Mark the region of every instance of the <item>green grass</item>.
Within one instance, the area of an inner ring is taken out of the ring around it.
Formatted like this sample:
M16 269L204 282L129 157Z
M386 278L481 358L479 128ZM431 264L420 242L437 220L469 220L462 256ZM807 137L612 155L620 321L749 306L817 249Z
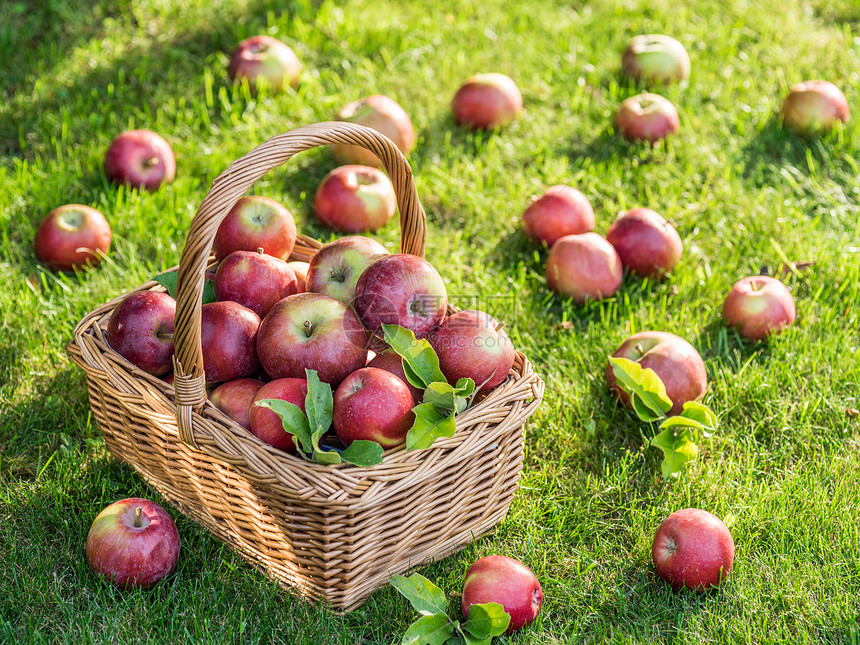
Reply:
M857 119L821 140L803 141L781 133L774 115L789 86L808 77L835 81L860 113L860 17L854 0L748 0L422 3L243 0L11 0L0 9L0 172L0 642L395 643L416 614L392 588L381 589L360 610L342 617L294 599L205 532L176 513L183 554L176 574L150 592L119 593L88 571L83 550L88 527L101 507L123 496L160 496L109 456L87 405L84 377L64 353L74 325L91 309L177 263L191 218L215 175L255 145L294 126L329 119L342 104L371 93L388 93L411 114L419 139L410 159L429 226L427 255L448 282L453 301L476 305L507 322L510 335L547 382L546 399L529 424L522 487L504 524L464 551L422 571L448 592L458 592L467 566L479 556L501 552L526 562L542 580L544 609L534 626L502 641L521 643L856 643L860 638L860 420L846 411L860 406L860 130ZM543 276L544 253L523 240L517 221L530 196L557 182L577 186L593 200L601 234L620 210L649 205L674 221L686 245L676 274L660 285L627 278L616 298L580 307L547 293ZM722 428L678 481L662 481L657 450L645 448L652 431L615 403L602 382L606 358L628 334L652 327L689 338L705 358L711 387L707 402L721 416ZM681 113L681 133L654 149L627 144L614 135L610 117L620 101L637 91L617 73L626 39L648 31L669 33L687 44L694 68L690 84L662 90ZM685 506L702 507L726 519L736 541L736 564L727 584L709 595L674 594L657 577L650 562L650 539L666 514ZM815 267L787 280L799 307L797 325L765 344L745 344L719 320L721 301L734 280L787 260L815 260ZM55 276L38 266L31 246L35 229L47 211L69 201L93 205L107 216L115 235L109 262L80 276ZM130 126L159 130L173 145L178 161L177 180L164 190L142 194L109 186L100 165L111 137ZM293 45L306 67L298 91L252 98L228 83L227 55L239 39L265 31ZM478 70L512 75L523 91L526 108L518 122L500 133L473 135L454 126L447 105L460 81ZM328 240L309 208L314 189L334 163L327 151L313 151L266 176L254 189L288 205L305 233ZM378 238L394 250L399 235L393 222Z

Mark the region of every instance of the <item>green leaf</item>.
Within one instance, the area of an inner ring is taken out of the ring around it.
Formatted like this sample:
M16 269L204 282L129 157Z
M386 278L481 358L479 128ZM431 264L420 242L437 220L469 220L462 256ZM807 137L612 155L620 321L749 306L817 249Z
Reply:
M711 436L716 430L718 426L718 420L715 413L707 406L696 401L687 401L684 405L680 416L694 421L698 423L700 429L705 437Z
M440 614L446 614L447 604L445 593L429 580L420 574L416 573L407 578L400 575L392 576L391 581L392 586L408 600L416 611L424 615Z
M308 389L305 402L305 409L315 451L318 450L318 443L323 434L331 427L333 410L333 398L330 384L320 382L316 370L306 369Z
M511 618L502 605L494 602L474 604L470 607L467 621L462 627L477 639L486 639L503 634L509 626Z
M415 388L424 389L434 382L448 382L439 367L439 360L435 351L426 339L417 340L412 331L396 325L383 324L384 339L398 355L402 356L404 371L407 379Z
M340 454L340 458L344 461L351 463L356 466L365 467L375 465L382 462L383 450L382 446L377 442L369 440L355 440Z
M674 478L683 470L688 462L697 458L698 450L687 427L678 429L669 427L654 437L650 442L652 446L660 448L664 454L664 459L662 463L662 474L665 479Z
M152 279L160 284L168 290L169 295L175 299L178 294L178 271L172 270L155 275ZM202 304L208 304L217 300L214 289L214 283L210 280L204 279L202 298Z
M608 357L618 384L630 396L633 409L642 420L648 422L654 421L665 416L672 406L672 402L667 396L664 384L658 375L652 369L643 369L638 363L622 357Z
M255 405L273 410L281 418L284 430L296 439L297 447L305 453L310 454L314 452L314 444L305 414L299 407L292 403L279 399L265 399L255 403Z
M478 638L472 635L467 632L461 632L463 640L463 645L490 645L492 640L492 636L484 638Z
M452 437L456 430L453 410L449 413L443 412L430 403L423 403L415 406L412 410L416 417L413 426L407 433L406 444L407 450L429 448L439 437Z
M401 641L402 645L443 645L454 632L454 626L445 613L436 613L438 614L424 615L419 618L408 628Z
M437 382L430 383L424 391L423 402L433 405L441 410L455 411L457 395L453 386L445 382Z
M329 451L326 451L315 449L313 453L313 462L320 465L332 465L341 463L342 457L338 452L333 450Z

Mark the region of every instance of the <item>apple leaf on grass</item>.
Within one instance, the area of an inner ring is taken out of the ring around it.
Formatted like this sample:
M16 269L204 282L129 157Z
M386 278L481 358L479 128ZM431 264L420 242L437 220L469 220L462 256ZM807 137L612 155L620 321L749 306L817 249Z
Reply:
M661 449L665 455L661 466L664 479L676 478L689 462L695 460L698 454L697 446L693 441L689 428L675 428L669 427L659 434L652 438L650 444Z
M404 372L408 381L416 388L425 389L433 382L447 382L439 367L439 360L435 351L426 339L417 340L412 331L396 325L383 324L384 340L396 353L402 357Z
M400 575L391 576L391 583L394 588L409 601L415 610L425 616L440 613L445 614L447 610L447 600L443 591L428 579L420 574L416 573L408 578Z
M608 357L619 386L630 396L632 407L642 421L651 422L661 419L672 408L672 401L668 398L664 384L658 375L650 368L643 369L638 363L622 357Z
M473 604L470 608L467 621L463 626L475 639L488 639L494 636L500 636L506 631L510 623L511 618L502 605L494 602L489 603Z
M410 625L401 641L402 645L444 645L454 633L455 627L444 612L430 615L423 615Z
M178 291L178 271L168 271L155 275L152 279L160 284L167 289L170 296L176 299ZM208 304L217 301L212 280L204 279L202 299L202 304Z

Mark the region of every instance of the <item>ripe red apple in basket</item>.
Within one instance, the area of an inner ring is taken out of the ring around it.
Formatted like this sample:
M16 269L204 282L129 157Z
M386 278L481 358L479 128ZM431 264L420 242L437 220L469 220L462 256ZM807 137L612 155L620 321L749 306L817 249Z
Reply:
M723 318L727 325L736 327L743 338L750 340L760 340L793 323L795 316L795 305L793 297L787 287L777 279L766 276L751 276L742 279L735 283L723 303Z
M117 136L108 147L104 161L104 168L107 176L114 184L126 184L139 189L156 190L164 183L169 183L174 179L176 167L174 154L169 144L159 135L149 130L139 129L124 132Z
M248 196L238 200L222 221L215 235L212 248L217 260L221 260L231 253L241 250L255 252L261 248L265 254L281 259L286 260L292 252L296 241L297 233L294 218L286 208L274 200L259 196Z
M522 110L523 102L521 93L515 82L509 77L500 73L480 73L466 80L458 90L452 100L451 108L453 117L458 124L473 129L494 129L511 123Z
M346 377L334 393L333 426L338 437L347 447L355 440L374 440L386 449L405 443L407 434L414 421L414 416L411 411L414 406L413 396L406 384L389 372L371 367L364 367Z
M645 92L627 99L620 106L615 117L615 123L617 130L629 140L636 141L646 141L653 143L665 138L679 130L679 116L674 106L670 101L659 95Z
M297 293L299 293L307 291L307 275L309 268L309 263L301 261L292 261L287 263L293 270L297 280Z
M34 240L34 248L37 259L54 271L71 271L89 265L93 267L98 266L102 260L102 255L108 252L111 241L111 229L104 216L97 210L88 206L76 204L67 204L51 211L42 222L37 230Z
M622 265L635 275L655 279L659 279L672 271L681 257L683 246L681 239L674 227L655 211L645 208L636 208L628 211L612 223L605 238L613 245L621 260Z
M686 588L699 592L708 590L725 580L732 567L734 558L734 542L726 525L717 517L706 511L693 508L687 508L672 513L657 530L652 545L652 559L658 575L676 589Z
M223 301L230 300L249 308L262 318L276 302L287 296L298 292L298 284L295 274L290 266L285 261L263 253L244 251L236 251L227 256L219 265L214 279L214 288L217 299Z
M128 498L112 503L99 513L90 528L86 542L86 557L92 569L123 589L149 588L171 573L177 564L180 551L179 535L174 522L163 508L154 502L141 498Z
M314 210L319 222L340 232L357 233L365 231L374 231L384 226L394 215L396 208L396 197L391 181L383 172L373 167L361 165L346 165L333 169L321 182L315 195Z
M392 349L387 349L375 355L367 362L367 367L382 369L394 375L406 384L410 391L416 405L423 401L424 390L415 387L408 382L403 366L403 358Z
M154 291L138 291L129 295L118 304L111 314L106 331L106 338L109 345L117 352L139 368L155 376L163 376L173 369L172 361L174 353L173 335L176 301L166 293Z
M259 316L249 309L235 302L223 301L203 305L201 311L201 341L206 379L207 383L222 382L244 377L251 377L259 373L260 363L257 356L256 345L257 334L261 322Z
M622 70L634 79L668 83L672 81L681 81L687 79L690 73L690 60L686 50L680 42L668 36L659 34L646 34L633 37L629 42L622 55Z
M363 272L378 259L389 254L385 247L371 238L360 236L349 236L332 241L320 248L310 261L307 276L306 291L323 294L335 299L348 306L354 302L356 285Z
M557 240L551 249L546 262L546 277L549 288L564 296L570 297L578 304L584 304L588 299L598 300L612 296L621 284L623 276L623 269L621 261L616 251L608 241L597 233L589 232L578 235L568 235Z
M510 616L511 620L506 633L510 634L530 624L537 616L541 608L543 597L542 587L533 572L523 564L515 559L500 555L491 555L477 560L468 570L465 577L461 605L464 618L468 618L469 610L472 605L493 602L499 603Z
M847 122L849 115L849 107L846 98L840 89L830 82L822 80L803 81L792 87L781 108L780 118L784 126L800 135L818 135L827 132L840 122Z
M251 89L255 90L264 85L277 91L289 86L298 86L302 65L292 48L276 38L266 35L258 35L246 39L240 42L232 53L228 69L228 73L231 79L238 82L246 78Z
M593 231L595 224L595 217L593 209L587 198L577 189L563 185L555 185L550 187L527 207L522 216L523 228L528 237L544 244L549 248L559 239L567 235L580 234Z
M282 419L272 410L256 405L258 401L269 399L280 399L296 405L304 412L308 387L306 379L289 377L274 380L261 387L254 397L250 406L250 428L253 434L267 444L290 453L296 453L296 447L291 435L285 431Z
M250 415L249 414L252 401L264 383L256 379L248 378L239 378L221 384L210 393L209 399L213 405L239 424L249 430L251 429Z
M376 130L390 139L405 156L413 149L415 138L413 125L407 113L395 100L383 95L372 95L368 97L352 102L343 107L338 114L338 120L350 122ZM373 153L363 147L345 144L333 144L332 153L341 164L358 164L377 167L381 167L382 163Z

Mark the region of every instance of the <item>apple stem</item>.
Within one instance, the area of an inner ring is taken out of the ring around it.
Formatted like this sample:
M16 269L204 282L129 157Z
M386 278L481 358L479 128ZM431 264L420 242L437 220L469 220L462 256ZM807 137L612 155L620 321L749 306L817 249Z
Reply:
M157 338L165 340L171 340L171 342L174 338L174 333L172 332L159 332L156 334Z
M264 248L262 247L258 247L257 252L259 255L263 255L264 253Z
M151 157L143 162L144 167L147 168L151 168L158 165L159 161L158 157Z
M304 329L306 334L308 338L311 336L313 330L313 326L311 322L307 320L305 320L303 324Z
M634 347L634 348L638 353L640 357L645 353L643 348L641 344L637 343Z
M501 330L505 327L505 323L502 321L503 322L498 322L498 323L495 328L495 332L496 330L497 332Z
M138 528L142 526L141 515L142 517L142 508L138 506L138 507L135 508L135 512L134 527L138 527Z

